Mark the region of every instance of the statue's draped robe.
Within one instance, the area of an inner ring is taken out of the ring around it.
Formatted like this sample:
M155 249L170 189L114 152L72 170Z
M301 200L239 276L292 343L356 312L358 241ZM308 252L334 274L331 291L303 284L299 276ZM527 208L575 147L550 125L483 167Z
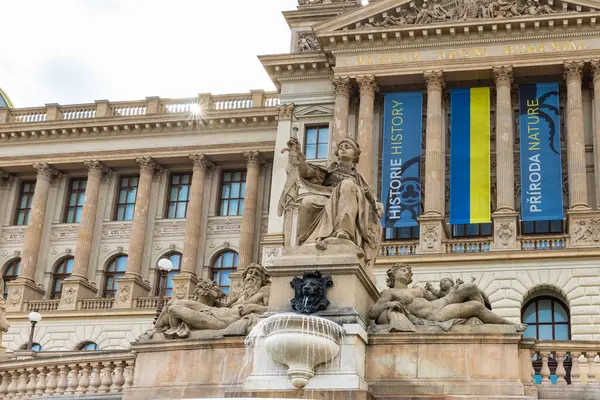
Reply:
M376 209L366 196L371 189L362 176L353 169L348 173L341 170L335 161L327 169L311 164L307 164L309 172L304 180L305 185L311 194L303 198L300 212L299 237L300 243L315 242L331 237L335 237L341 232L345 232L350 239L363 251L367 262L374 257L381 235L381 227Z

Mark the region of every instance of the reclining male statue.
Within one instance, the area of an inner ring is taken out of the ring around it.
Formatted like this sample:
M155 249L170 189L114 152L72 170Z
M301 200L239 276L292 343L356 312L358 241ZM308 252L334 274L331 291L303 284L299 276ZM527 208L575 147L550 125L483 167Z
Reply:
M152 339L155 333L163 333L166 338L187 338L192 331L205 330L219 330L224 335L245 335L256 322L257 316L265 312L269 301L270 287L269 275L260 264L249 264L242 274L243 282L243 288L239 293L233 294L227 302L222 304L219 300L225 295L215 282L201 279L195 292L195 300L171 300L162 311L153 328L142 335L141 339Z
M369 318L375 320L375 325L381 325L374 330L396 332L416 331L415 325L436 325L444 330L448 330L455 324L463 323L472 318L477 318L484 324L498 324L515 325L518 332L522 332L528 327L524 324L515 324L497 315L488 309L477 285L473 282L463 283L439 299L428 299L428 293L426 289L418 286L409 288L408 286L412 281L412 271L410 266L402 264L396 264L387 271L389 289L384 291L378 301L369 309Z

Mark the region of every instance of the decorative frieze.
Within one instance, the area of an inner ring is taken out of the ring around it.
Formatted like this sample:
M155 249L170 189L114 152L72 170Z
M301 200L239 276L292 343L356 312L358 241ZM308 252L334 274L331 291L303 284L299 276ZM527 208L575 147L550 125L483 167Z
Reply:
M181 220L177 220L157 221L154 226L154 236L158 237L173 236L184 236L186 228L186 220L182 219Z
M211 235L216 234L224 234L239 233L241 228L241 219L242 218L238 217L234 219L229 218L217 220L213 220L208 223L207 233Z
M129 238L131 234L132 228L131 222L114 222L110 223L105 223L102 232L102 239L110 239Z
M25 237L25 226L13 226L7 227L2 228L2 232L0 236L0 243L19 243L24 241Z
M53 226L51 231L50 240L53 241L73 241L77 239L77 236L79 224L63 224Z

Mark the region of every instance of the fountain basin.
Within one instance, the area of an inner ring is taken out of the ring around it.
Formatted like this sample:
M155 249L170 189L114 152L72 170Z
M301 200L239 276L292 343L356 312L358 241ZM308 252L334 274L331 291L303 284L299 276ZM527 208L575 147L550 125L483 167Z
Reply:
M255 328L264 338L264 345L268 355L272 360L288 366L287 374L293 386L299 389L304 388L313 376L315 366L330 362L340 354L340 342L344 332L343 328L331 321L320 317L292 314L277 314L262 321Z

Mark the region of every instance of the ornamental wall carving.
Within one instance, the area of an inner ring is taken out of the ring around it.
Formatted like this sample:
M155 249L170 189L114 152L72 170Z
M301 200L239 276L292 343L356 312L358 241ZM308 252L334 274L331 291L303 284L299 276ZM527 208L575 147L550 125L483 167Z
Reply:
M186 220L170 220L166 221L159 221L155 222L154 229L154 236L160 237L171 236L184 236L186 227Z
M129 238L131 234L132 228L132 223L128 221L129 222L116 222L104 223L102 231L102 239L110 239Z
M79 224L69 224L63 225L53 226L51 231L50 240L53 241L73 241L77 239L78 229Z
M207 227L207 233L212 235L215 234L222 234L239 233L241 228L241 216L237 217L238 216L234 217L213 219L210 220Z
M0 243L19 243L24 241L25 237L25 226L14 226L10 227L6 227L2 228L2 232L0 236Z

